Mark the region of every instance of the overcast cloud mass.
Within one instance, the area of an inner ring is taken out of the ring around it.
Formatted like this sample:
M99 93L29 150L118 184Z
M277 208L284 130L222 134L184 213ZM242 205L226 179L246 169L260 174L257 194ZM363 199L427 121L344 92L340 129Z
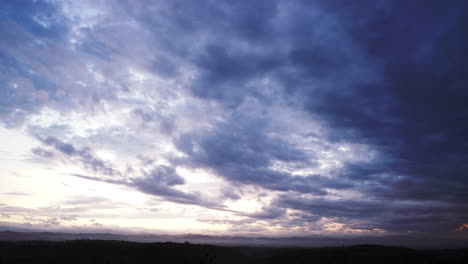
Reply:
M145 229L166 232L198 232L214 234L322 235L388 235L397 234L467 236L468 228L468 39L468 1L275 1L7 1L0 2L0 163L2 181L0 188L0 219L3 223L54 229L93 228Z

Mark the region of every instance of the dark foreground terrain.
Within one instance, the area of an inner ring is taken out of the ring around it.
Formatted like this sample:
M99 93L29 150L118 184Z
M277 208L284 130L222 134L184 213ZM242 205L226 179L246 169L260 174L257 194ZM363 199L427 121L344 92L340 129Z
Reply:
M56 242L41 241L15 242L0 241L0 264L17 263L145 263L277 263L423 263L468 263L468 249L434 250L416 250L405 248L370 245L361 245L345 247L310 248L247 247L227 247L208 245L200 245L184 243L141 243L122 241L84 240Z

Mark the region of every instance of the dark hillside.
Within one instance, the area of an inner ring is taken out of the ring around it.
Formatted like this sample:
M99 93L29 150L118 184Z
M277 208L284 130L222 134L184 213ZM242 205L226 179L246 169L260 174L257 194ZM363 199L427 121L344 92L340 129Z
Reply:
M306 249L302 248L245 247L226 247L207 245L200 245L185 243L140 243L121 241L83 240L56 242L41 241L19 242L0 242L0 264L19 263L101 263L106 264L117 263L121 264L128 263L222 263L338 263L458 263L468 263L468 249L427 251L409 249L405 248L370 245L364 245L345 247L311 248Z

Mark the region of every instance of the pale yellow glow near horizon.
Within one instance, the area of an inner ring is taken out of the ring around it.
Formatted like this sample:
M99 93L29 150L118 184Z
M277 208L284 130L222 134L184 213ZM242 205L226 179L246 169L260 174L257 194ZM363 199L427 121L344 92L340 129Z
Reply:
M64 114L52 109L46 108L31 117L29 124L42 129L66 124L68 129L44 132L44 137L57 132L60 139L73 144L77 148L91 147L94 155L106 162L112 163L114 168L121 172L117 175L101 175L97 172L87 170L81 165L73 160L51 161L41 159L32 154L31 148L43 145L23 127L11 129L0 127L0 140L4 141L0 150L0 165L6 174L2 180L4 184L0 188L0 197L5 204L24 210L20 212L9 212L0 218L1 221L23 224L32 223L40 226L57 218L60 223L54 228L71 228L77 226L96 228L117 228L129 229L142 228L150 230L164 230L172 232L242 232L245 226L262 229L271 234L308 231L307 227L285 228L248 218L248 215L260 213L271 205L273 200L282 193L248 185L236 186L211 170L180 165L176 167L177 173L185 179L185 184L172 187L178 190L190 193L197 193L207 201L215 201L225 208L220 210L203 206L182 204L170 202L163 197L144 193L133 187L83 179L72 175L79 174L105 179L131 179L137 177L145 177L145 170L151 170L151 166L144 168L137 155L149 156L158 164L169 164L165 155L182 156L166 135L156 133L152 130L140 129L139 140L148 144L137 145L141 142L129 142L124 130L116 130L112 128L139 129L132 122L130 106L124 103L114 105L110 104L103 104L91 115L85 113L75 112ZM321 162L329 164L348 158L338 154L359 152L354 146L336 146L336 150L323 156ZM296 175L306 176L314 172L328 170L324 167L298 169L283 162L273 162L274 168ZM197 129L190 117L191 111L187 111L189 117L181 117L180 128L187 129ZM360 195L329 190L331 200ZM222 196L226 189L240 193L241 199L233 199ZM240 225L219 221L210 221L219 219L238 220ZM175 111L180 111L178 103L168 106ZM137 99L148 101L143 94L135 94ZM12 192L24 193L27 195L5 195ZM127 166L133 167L135 171L128 173L126 170ZM325 231L335 232L331 225L326 227ZM201 107L196 106L195 111L209 111ZM147 81L136 76L138 83ZM233 226L240 226L239 230L232 230ZM105 140L99 140L101 135L106 135ZM60 220L63 217L77 220ZM197 124L202 128L207 124Z
M329 222L324 224L323 225L323 229L324 231L340 233L357 233L376 234L376 235L380 234L389 233L385 230L376 228L372 229L360 229L352 228L343 223L335 222Z
M2 202L9 206L12 211L4 212L0 215L0 222L32 225L43 227L47 221L56 219L60 221L59 225L47 228L70 228L78 226L93 228L100 228L117 227L126 229L145 228L149 230L176 232L183 232L209 230L213 232L226 230L226 225L219 224L214 225L196 220L201 218L217 217L212 209L207 209L197 206L183 205L167 202L158 197L142 193L129 187L83 179L69 175L74 173L87 174L76 164L28 162L34 157L31 153L31 147L40 145L36 139L19 129L7 129L0 126L0 137L2 149L0 149L0 165L4 173L0 190L0 195ZM181 169L181 174L186 177L188 186L193 184L192 188L197 189L201 186L214 182L213 191L223 182L213 176L206 173L195 174L188 170ZM118 159L114 153L101 150L96 153L102 158L112 160ZM80 203L79 198L97 198L96 203ZM61 217L76 217L76 220L61 221ZM24 193L24 195L14 195L5 193ZM225 216L231 213L222 212Z

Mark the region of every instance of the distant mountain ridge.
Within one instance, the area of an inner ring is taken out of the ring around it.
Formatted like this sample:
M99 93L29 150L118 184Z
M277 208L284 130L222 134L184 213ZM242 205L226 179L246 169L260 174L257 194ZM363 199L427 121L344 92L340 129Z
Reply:
M105 233L70 233L66 232L30 231L5 230L0 232L0 241L58 241L81 240L109 240L139 242L149 243L156 242L171 242L182 243L187 242L195 244L207 244L233 246L280 246L303 247L345 246L360 244L377 244L389 246L402 246L416 248L461 248L466 246L463 242L455 239L424 239L412 237L398 236L364 237L337 238L321 236L287 237L268 237L262 236L257 237L235 236L216 236L197 234L171 235L165 234L127 234Z

